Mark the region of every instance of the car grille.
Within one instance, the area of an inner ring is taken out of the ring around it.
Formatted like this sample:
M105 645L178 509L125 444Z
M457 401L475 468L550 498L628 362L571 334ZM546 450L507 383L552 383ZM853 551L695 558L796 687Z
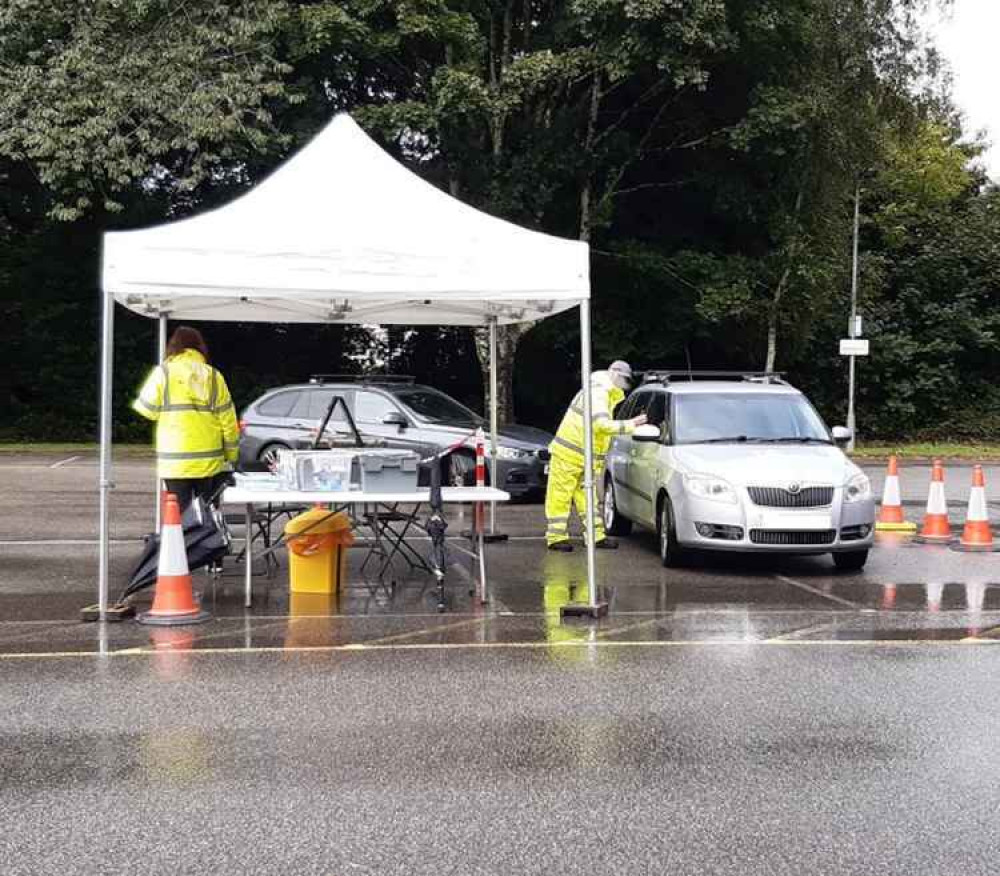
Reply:
M766 487L752 486L747 488L752 502L758 506L792 508L802 508L825 507L832 504L834 489L830 486L821 486L805 487L794 493L782 487Z
M836 536L836 530L818 530L814 531L792 530L771 530L751 529L750 534L751 543L766 545L824 545L833 543Z

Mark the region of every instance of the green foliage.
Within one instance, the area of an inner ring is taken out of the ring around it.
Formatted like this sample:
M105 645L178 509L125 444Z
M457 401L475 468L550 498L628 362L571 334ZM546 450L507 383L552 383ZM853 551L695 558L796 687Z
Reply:
M96 208L116 212L124 206L117 194L136 186L166 186L177 192L188 192L241 157L270 150L281 141L271 123L271 104L287 94L282 77L291 69L275 55L275 39L287 13L283 3L272 0L188 4L162 0L8 0L0 9L0 154L31 164L52 200L51 215L60 220L74 220Z
M222 3L144 0L9 0L0 10L0 340L8 367L0 370L0 438L94 438L97 417L98 255L102 231L151 224L217 205L263 176L339 111L348 110L395 155L436 184L478 207L535 229L591 241L595 364L623 356L641 367L762 367L770 353L833 421L843 419L847 366L836 350L848 310L852 198L856 184L863 186L861 306L874 355L859 363L859 424L867 435L988 438L1000 423L995 377L1000 360L1000 195L966 165L977 149L964 143L932 65L910 26L918 0L238 0ZM242 405L267 386L377 361L435 383L476 407L479 381L472 337L461 329L399 329L375 340L362 329L218 325L207 328L214 355ZM504 331L502 374L512 376L520 420L553 427L579 382L576 317L567 313L521 333ZM144 440L148 430L127 411L130 395L153 359L153 324L132 315L119 315L115 404L119 435Z

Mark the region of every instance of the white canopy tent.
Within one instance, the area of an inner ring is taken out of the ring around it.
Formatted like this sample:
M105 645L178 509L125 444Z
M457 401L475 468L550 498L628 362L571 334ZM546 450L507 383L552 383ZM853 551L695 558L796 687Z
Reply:
M99 606L102 620L108 607L113 322L115 301L140 314L160 320L159 343L162 352L167 319L254 322L428 324L488 326L491 338L491 421L494 464L496 448L496 326L543 318L575 306L580 306L582 379L586 387L591 373L588 245L527 230L474 209L429 184L389 156L346 115L338 115L309 144L261 183L228 205L192 218L143 230L105 234L103 252L103 313L101 414ZM587 490L589 605L596 610L592 489ZM585 393L586 471L593 478L589 393Z

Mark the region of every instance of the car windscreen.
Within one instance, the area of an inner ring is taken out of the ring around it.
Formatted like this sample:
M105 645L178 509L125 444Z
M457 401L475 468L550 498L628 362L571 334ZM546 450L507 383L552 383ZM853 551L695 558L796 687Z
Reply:
M394 390L393 396L422 419L432 422L478 425L483 422L482 418L447 395L428 388Z
M679 394L675 397L674 418L674 441L678 444L743 442L806 443L816 442L831 443L829 433L817 413L802 395L788 393L702 393L696 394Z

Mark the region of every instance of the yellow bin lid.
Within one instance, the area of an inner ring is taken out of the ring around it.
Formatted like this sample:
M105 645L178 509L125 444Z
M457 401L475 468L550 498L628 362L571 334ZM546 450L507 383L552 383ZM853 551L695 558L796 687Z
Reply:
M326 509L316 508L305 512L293 518L285 524L285 535L296 535L305 531L307 535L335 533L351 529L350 517L345 512L337 512L333 513Z

